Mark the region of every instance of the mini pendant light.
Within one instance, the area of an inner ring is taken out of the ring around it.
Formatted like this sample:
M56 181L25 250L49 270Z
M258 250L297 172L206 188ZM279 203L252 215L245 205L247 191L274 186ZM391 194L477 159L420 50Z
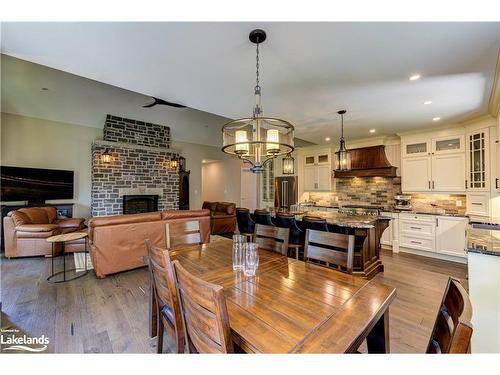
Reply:
M350 152L346 149L344 136L343 131L343 121L346 110L341 110L337 112L341 117L341 132L339 152L336 152L337 166L336 171L347 171L351 169L351 156Z
M282 159L282 173L285 175L291 175L295 174L294 165L295 160L294 159L291 155L292 154L287 154L285 158Z

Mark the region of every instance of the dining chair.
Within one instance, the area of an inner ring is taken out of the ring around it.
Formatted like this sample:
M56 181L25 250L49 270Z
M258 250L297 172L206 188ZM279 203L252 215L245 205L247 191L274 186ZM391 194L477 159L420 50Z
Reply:
M303 216L302 221L304 231L305 230L309 229L314 230L328 232L328 227L326 219L319 217L315 216L311 216L305 215L307 216Z
M447 353L464 354L470 352L470 345L473 328L471 323L472 313L472 306L468 294L458 280L450 277L437 315L431 337L429 341L426 353L443 354Z
M281 228L273 226L257 224L255 226L254 238L254 242L257 243L260 249L268 250L276 252L286 256L288 252L288 248L289 236L290 229L286 228Z
M236 216L238 227L239 233L251 239L253 236L255 229L255 222L252 220L249 209L245 208L236 208Z
M234 352L234 347L231 336L229 318L228 312L222 286L217 285L206 282L196 277L183 268L177 260L173 262L178 287L181 307L183 314L184 323L188 346L189 353L230 353Z
M286 228L290 229L289 236L288 248L294 250L296 259L299 259L299 252L303 249L304 245L304 233L297 225L294 214L283 213L279 213L276 215L275 222L276 226L282 228Z
M166 223L165 228L166 247L170 250L176 249L182 247L193 245L202 244L203 241L200 229L200 222L197 220L193 220L190 221Z
M343 234L307 229L304 252L304 261L309 262L323 262L327 267L336 269L351 274L353 270L355 236Z
M256 224L266 225L270 226L274 226L274 224L272 220L271 214L268 210L262 209L255 209L254 212L253 218Z
M177 353L185 353L185 335L174 272L169 253L167 250L154 246L150 240L146 240L146 245L148 252L148 266L150 274L151 286L156 301L157 333L157 353L162 353L163 349L163 339L164 331L168 331L170 335L175 341Z

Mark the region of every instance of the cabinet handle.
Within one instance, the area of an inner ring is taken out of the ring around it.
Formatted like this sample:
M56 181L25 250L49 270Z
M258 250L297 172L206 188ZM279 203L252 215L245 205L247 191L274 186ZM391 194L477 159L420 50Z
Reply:
M481 206L484 204L480 203L472 202L471 205Z
M428 182L428 186L429 190L431 188L431 184L429 180Z
M498 186L500 178L499 180L499 178L495 178L495 188L498 189L499 189L499 186Z
M465 180L465 189L469 188L468 187L468 180Z
M435 183L436 182L432 181L432 189L436 188L435 187Z
M439 220L440 219L436 218L436 227L440 226L439 225Z
M423 244L421 242L415 241L411 240L413 241L409 241L412 243L417 244Z
M417 227L410 227L410 229L415 229L420 230L423 228Z

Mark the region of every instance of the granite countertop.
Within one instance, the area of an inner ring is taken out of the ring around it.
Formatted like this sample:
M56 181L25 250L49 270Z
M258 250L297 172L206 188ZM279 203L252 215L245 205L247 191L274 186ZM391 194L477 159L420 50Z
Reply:
M297 220L301 220L303 216L307 215L319 217L326 219L327 223L338 226L345 227L365 229L369 229L374 227L377 220L392 220L392 218L387 216L358 216L331 212L321 211L315 211L307 212L300 214L295 215Z
M500 256L500 230L494 230L471 228L469 227L467 230L467 247L466 251L469 253L477 253L491 255L496 256Z

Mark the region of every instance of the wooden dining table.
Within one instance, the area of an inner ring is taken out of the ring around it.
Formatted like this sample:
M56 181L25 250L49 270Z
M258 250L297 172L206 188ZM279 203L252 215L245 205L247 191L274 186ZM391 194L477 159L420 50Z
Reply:
M293 259L274 252L259 250L259 266L255 276L247 277L240 271L232 271L232 240L220 237L208 244L192 246L171 252L171 258L178 261L191 273L204 280L224 287L233 341L247 353L355 353L366 338L368 353L389 353L389 306L396 296L395 288L313 264ZM156 309L152 293L150 307L153 316ZM150 327L152 335L154 328Z

